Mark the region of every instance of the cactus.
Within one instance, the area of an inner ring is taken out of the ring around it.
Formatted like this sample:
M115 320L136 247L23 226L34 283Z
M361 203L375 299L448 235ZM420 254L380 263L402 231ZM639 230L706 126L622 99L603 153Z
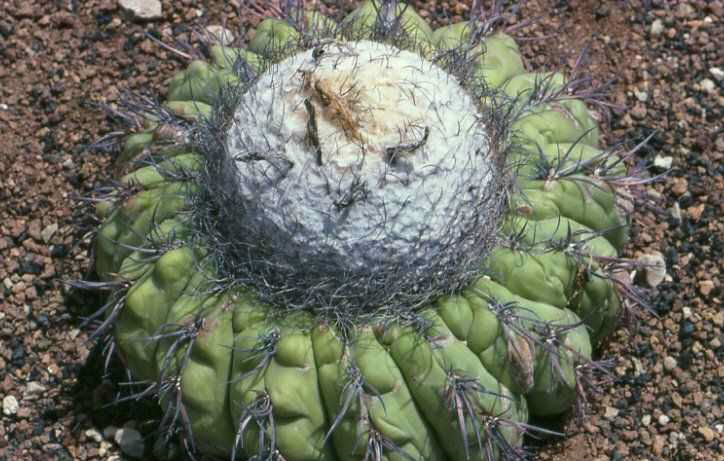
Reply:
M112 293L106 306L95 317L143 391L138 396L154 396L164 411L162 428L185 439L188 450L231 459L346 460L503 460L524 458L523 435L544 429L528 424L529 418L563 414L576 402L584 370L592 368L592 349L613 330L623 304L615 272L628 227L618 184L626 172L614 151L601 149L596 123L583 100L573 97L562 74L527 72L515 40L479 18L434 30L402 1L367 1L338 24L314 10L291 8L261 22L246 48L212 46L207 60L197 60L170 80L166 102L145 112L145 130L128 136L118 162L125 171L116 190L98 202L97 213L103 221L96 239L96 272Z

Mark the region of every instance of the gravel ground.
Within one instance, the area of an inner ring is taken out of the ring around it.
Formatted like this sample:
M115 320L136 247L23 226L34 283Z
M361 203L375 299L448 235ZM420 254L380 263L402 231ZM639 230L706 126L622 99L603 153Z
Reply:
M116 440L124 441L126 450L143 449L143 440L134 441L135 428L146 434L147 415L153 415L152 406L133 404L106 407L117 389L103 378L100 355L80 326L83 317L99 306L99 296L67 288L67 282L85 277L91 264L88 254L95 225L87 203L80 200L112 177L112 154L81 148L120 126L96 106L117 104L121 91L161 91L163 80L186 64L183 58L156 44L149 35L165 42L197 40L190 26L227 23L233 31L254 18L237 19L233 2L223 2L163 1L163 17L149 22L133 21L118 8L115 0L64 1L8 0L0 5L0 220L0 418L0 460L118 460L122 455ZM588 46L587 70L599 84L611 82L607 101L626 108L614 108L604 120L608 141L628 139L631 146L655 131L653 139L634 156L648 178L670 169L668 175L644 189L649 208L637 208L629 257L660 254L667 266L663 282L654 287L657 273L641 276L641 287L649 297L652 312L641 311L640 319L618 332L599 354L616 361L611 378L592 389L585 418L550 422L568 435L564 439L535 442L534 456L542 460L724 460L724 393L722 280L724 134L722 127L724 61L721 48L723 1L607 0L529 0L508 24L532 17L530 26L518 30L530 68L572 68L581 49ZM413 1L434 24L460 19L470 7L470 1ZM145 455L150 456L154 445L147 441ZM355 2L336 2L343 10Z

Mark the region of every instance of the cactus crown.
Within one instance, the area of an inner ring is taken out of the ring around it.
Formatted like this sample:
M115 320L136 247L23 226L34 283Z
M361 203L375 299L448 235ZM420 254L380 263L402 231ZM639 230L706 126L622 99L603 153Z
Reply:
M479 274L484 260L493 246L506 203L509 180L503 164L504 152L509 147L504 116L489 103L494 93L478 79L467 78L472 63L471 42L433 54L425 52L425 43L407 35L400 15L386 16L379 10L369 26L383 42L338 40L338 30L319 28L286 42L272 41L274 58L255 73L239 55L234 66L242 83L224 91L211 118L197 131L196 142L208 161L194 206L201 240L205 241L227 282L252 288L264 302L290 309L314 310L342 323L382 317L400 318L438 297L460 290Z

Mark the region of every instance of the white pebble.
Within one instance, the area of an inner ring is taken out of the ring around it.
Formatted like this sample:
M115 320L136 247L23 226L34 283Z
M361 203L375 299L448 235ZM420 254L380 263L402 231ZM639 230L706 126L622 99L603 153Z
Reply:
M724 72L721 68L717 67L713 67L709 69L709 71L715 79L720 80L724 79Z
M667 170L671 168L673 161L673 157L669 156L665 156L657 155L654 159L654 166L662 169L666 169Z
M123 9L127 11L135 18L141 20L149 20L160 19L162 16L162 3L158 0L119 0L119 4Z
M15 415L17 413L19 406L17 399L11 395L7 395L3 400L3 414L7 416Z
M676 359L670 356L666 356L668 357L665 357L663 362L664 368L668 371L670 371L676 368L677 364L677 363Z
M85 434L86 436L91 439L97 443L99 443L103 440L103 436L97 429L93 428L85 430Z
M716 87L716 85L712 80L707 78L700 81L700 86L703 91L710 92L710 93L715 91Z

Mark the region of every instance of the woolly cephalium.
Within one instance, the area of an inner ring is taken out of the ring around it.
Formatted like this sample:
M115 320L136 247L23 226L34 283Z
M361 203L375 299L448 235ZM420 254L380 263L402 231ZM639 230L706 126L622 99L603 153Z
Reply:
M164 105L137 98L127 106L145 120L143 129L127 137L118 164L126 170L118 186L96 206L103 221L96 244L96 272L113 294L96 318L141 390L137 397L155 396L165 412L160 425L167 437L178 433L190 453L245 459L503 460L524 458L523 434L543 430L528 424L529 415L546 417L563 413L575 402L586 376L599 367L591 359L592 347L614 328L626 287L615 274L626 235L626 169L614 150L600 150L596 121L586 105L593 93L576 90L580 80L566 80L561 74L527 72L514 39L495 29L497 14L487 18L475 7L469 21L434 30L401 1L369 1L338 22L298 5L282 8L260 23L246 47L211 46L207 58L196 60L171 80Z

